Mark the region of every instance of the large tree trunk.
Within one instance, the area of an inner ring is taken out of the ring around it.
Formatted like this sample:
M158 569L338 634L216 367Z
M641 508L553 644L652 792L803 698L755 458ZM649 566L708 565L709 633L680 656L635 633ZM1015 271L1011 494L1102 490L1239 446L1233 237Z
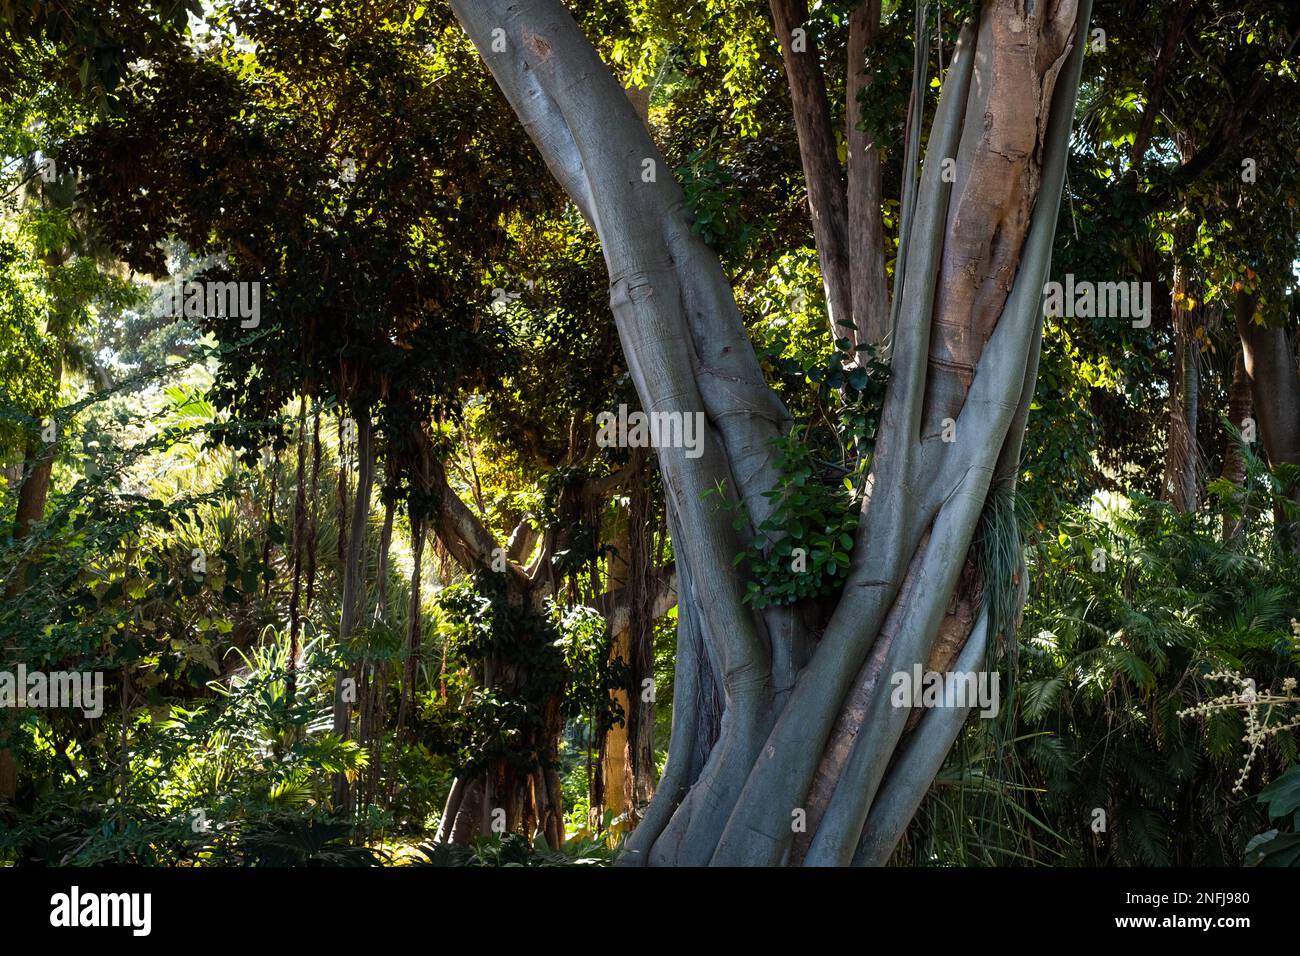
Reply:
M896 843L962 725L958 708L928 713L907 734L909 709L891 707L888 676L940 657L977 668L983 659L989 618L973 594L1005 586L970 572L967 552L994 481L1013 480L1037 366L1043 284L1047 275L1089 3L1060 2L1034 14L1011 2L986 3L978 30L967 25L944 82L904 253L907 260L880 439L849 578L832 618L815 644L795 609L772 606L757 614L742 601L745 583L734 570L734 556L774 508L775 464L769 441L789 426L789 414L765 383L716 256L691 234L681 191L668 175L642 178L643 161L668 169L619 86L558 0L452 0L453 8L553 172L596 231L608 266L613 313L642 406L648 412L702 413L707 424L703 454L693 459L682 449L658 448L679 577L678 687L668 769L622 860L628 863L777 865L788 861L800 818L846 707L861 713L803 856L809 865L883 862ZM724 703L715 741L710 741L702 704L715 681ZM733 528L731 513L705 492L718 488L745 504L751 527ZM940 174L944 158L955 158L956 182ZM505 52L493 52L493 32L507 40Z
M521 832L530 837L539 832L551 846L559 846L564 840L563 799L557 772L562 725L559 701L553 698L542 706L536 726L519 745L519 751L537 755L531 766L523 768L500 758L472 772L460 771L452 783L435 842L466 843L476 836L504 832ZM503 549L488 529L449 486L443 464L433 457L426 436L420 435L429 487L438 503L428 523L450 554L468 573L499 571L498 559L505 556L504 589L508 602L542 613L544 597L554 592L554 576L550 574L552 552L545 545L529 571L519 565L532 549L532 537L521 527ZM506 698L516 691L522 676L515 665L489 656L474 677L479 686L492 686ZM494 814L502 810L504 831L495 828ZM562 496L562 512L568 496Z

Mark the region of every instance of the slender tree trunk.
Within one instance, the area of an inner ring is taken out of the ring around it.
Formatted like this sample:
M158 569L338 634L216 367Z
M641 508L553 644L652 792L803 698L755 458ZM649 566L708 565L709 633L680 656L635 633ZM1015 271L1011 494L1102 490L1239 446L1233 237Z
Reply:
M0 805L13 802L17 792L17 762L13 750L7 747L0 747ZM6 737L13 732L15 722L11 715L5 715L0 730Z
M278 482L280 467L279 453L272 449L269 464L271 476L265 521L262 560L263 567L269 570L273 551L273 544L272 530L275 524L275 511L277 502ZM263 578L263 598L268 597L270 589L271 579L269 574Z
M865 72L868 52L878 33L881 10L879 0L865 0L850 15L846 88L847 136L847 200L853 318L856 328L850 338L857 343L878 345L884 341L889 331L890 303L885 274L885 240L881 213L882 195L880 156L873 135L859 128L863 121L862 100L870 95Z
M1199 293L1193 294L1185 265L1176 261L1173 269L1172 336L1174 358L1171 382L1164 482L1165 495L1177 510L1184 513L1196 510L1199 502L1200 451L1197 433L1199 411L1200 363L1199 345L1194 334L1200 315L1200 303L1190 304L1189 296L1199 300ZM1181 227L1174 233L1177 252L1186 248L1191 238L1188 229ZM1189 142L1182 140L1182 155L1187 158L1193 153Z
M611 691L611 696L623 715L622 720L607 729L600 749L602 757L600 775L602 783L599 804L592 804L597 817L593 824L599 824L602 810L613 814L615 833L629 828L633 807L628 747L631 712L628 688L620 687ZM629 586L628 555L630 549L628 524L623 524L611 542L613 550L608 559L608 593ZM610 650L610 660L628 663L632 656L632 636L630 626L614 629Z
M15 542L24 539L33 531L33 525L43 520L48 496L53 465L57 450L57 441L47 444L38 436L30 439L27 445L23 470L24 478L18 494L12 537ZM16 753L12 748L0 746L0 803L12 802L16 796L18 769ZM29 563L21 560L14 569L5 593L6 599L12 600L25 589ZM10 711L0 716L0 740L6 739L14 732L17 723L15 713ZM56 354L53 369L53 379L56 392L62 378L62 357ZM0 663L7 664L7 660L0 658Z
M381 795L382 758L381 737L384 730L387 662L376 663L368 647L361 663L360 713L357 738L360 744L368 749L369 758L363 791L359 798L359 805L376 802ZM380 625L389 619L387 584L395 507L394 501L385 499L384 518L378 547L374 622ZM393 460L390 455L385 461L391 474Z
M399 706L397 726L400 733L406 727L409 715L414 706L415 692L421 642L421 575L425 537L424 522L417 516L412 522L413 564L410 582L410 594L401 697Z
M343 591L338 643L345 650L365 604L366 535L374 473L373 429L368 408L358 410L356 423L358 458L356 491L353 502L343 566ZM348 666L336 672L333 709L333 732L346 739L349 733L352 704L355 700L355 666ZM335 774L334 789L335 807L340 810L348 806L348 784L344 773Z
M615 549L609 560L609 590L618 596L617 612L608 617L614 635L611 658L622 660L627 668L627 686L612 693L624 715L622 724L610 728L603 749L604 807L621 821L618 830L631 827L653 795L655 773L653 675L653 640L655 619L666 610L657 599L662 583L655 578L651 562L651 527L644 452L634 451L627 483L630 507L614 541Z
M16 541L24 539L31 533L33 525L43 520L48 496L53 465L57 450L58 435L54 441L48 444L38 435L30 438L27 444L23 469L24 478L18 494L12 538ZM12 598L25 589L27 562L19 562L6 589L6 597ZM62 380L62 356L56 356L53 365L53 379L56 392Z
M1154 124L1163 104L1167 75L1178 48L1193 0L1181 0L1167 23L1166 31L1152 70L1147 99L1131 150L1131 171L1136 172L1141 168L1154 131Z
M337 558L340 575L345 575L348 564L348 535L349 525L348 488L350 479L348 463L351 450L346 434L345 422L349 420L340 411L336 492Z
M306 451L307 447L306 422L307 397L304 393L300 398L300 407L297 421L296 452L297 456L292 536L292 577L289 606L290 630L290 646L287 664L286 697L291 707L295 700L297 659L300 654L302 561L306 535Z
M1252 404L1249 379L1245 367L1244 351L1239 347L1234 361L1233 374L1228 396L1228 419L1233 428L1244 434L1248 429L1249 420L1252 416ZM1225 445L1222 477L1235 485L1241 485L1245 480L1247 472L1245 456L1239 442L1230 436ZM1244 526L1244 516L1237 519L1226 513L1223 517L1223 537L1225 541L1231 541L1239 537Z
M385 500L384 518L380 537L377 566L375 620L383 621L388 619L388 587L389 559L395 514L395 503Z
M320 410L316 409L313 414L312 451L312 462L310 486L310 507L308 519L306 546L306 581L305 610L310 610L314 596L317 560L319 480L321 457L320 428Z
M809 13L806 0L770 0L770 8L788 79L810 210L825 290L828 313L833 336L852 336L849 329L835 323L852 320L853 311L844 173L839 163L825 82L820 68L818 47L808 28Z
M655 618L654 593L656 589L651 562L651 543L650 499L646 489L646 463L639 452L632 478L629 499L628 574L633 586L629 601L628 660L630 667L627 754L627 794L636 820L653 795L655 770L655 740L654 648L653 643Z

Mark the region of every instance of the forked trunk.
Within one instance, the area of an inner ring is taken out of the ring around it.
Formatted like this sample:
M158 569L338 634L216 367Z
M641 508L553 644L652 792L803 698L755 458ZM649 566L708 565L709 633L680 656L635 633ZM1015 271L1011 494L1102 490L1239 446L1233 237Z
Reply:
M892 706L890 676L932 662L958 670L982 670L990 620L984 596L1010 585L990 580L970 560L971 541L991 493L1010 494L1037 368L1043 285L1047 274L1090 3L987 3L978 28L967 24L945 79L900 259L903 275L880 438L847 584L825 631L815 636L794 608L750 609L733 558L771 511L777 474L771 440L789 428L790 416L764 380L717 257L692 233L682 194L619 85L557 0L452 0L453 8L547 162L600 239L610 278L612 310L643 409L700 416L706 424L703 454L689 458L681 448L658 448L679 579L679 633L673 731L665 777L621 858L629 864L786 864L815 799L817 825L800 838L804 864L884 863L904 830L966 718L967 707L936 708L912 723L909 708ZM745 504L750 526L736 529L713 489ZM714 741L708 712L711 688L719 687L724 705Z

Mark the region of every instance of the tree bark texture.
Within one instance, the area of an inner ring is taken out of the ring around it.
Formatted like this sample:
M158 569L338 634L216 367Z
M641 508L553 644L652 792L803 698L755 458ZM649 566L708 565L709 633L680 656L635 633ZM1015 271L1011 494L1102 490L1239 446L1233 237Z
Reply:
M612 311L643 409L705 415L704 454L689 459L683 449L658 448L679 584L677 687L669 762L657 791L621 857L623 864L776 865L791 862L799 818L820 798L817 824L801 849L803 865L882 863L894 848L966 716L953 707L909 722L909 710L891 706L889 675L927 664L938 647L953 666L983 667L989 614L977 596L987 584L969 566L970 543L995 482L1013 482L1037 367L1043 284L1047 275L1090 3L987 3L978 24L967 24L946 73L901 260L905 268L880 435L847 583L824 632L815 640L794 608L754 610L742 601L745 583L734 569L734 557L770 512L777 473L770 441L789 427L791 417L764 381L716 255L692 235L682 193L619 84L557 0L452 0L453 9L551 169L598 235L610 277ZM719 487L745 506L752 526L737 530L712 491ZM714 741L702 716L713 686L723 702ZM798 8L773 2L779 34ZM837 767L831 780L817 784L827 758ZM930 423L952 418L949 440ZM858 728L847 740L835 734L844 725Z

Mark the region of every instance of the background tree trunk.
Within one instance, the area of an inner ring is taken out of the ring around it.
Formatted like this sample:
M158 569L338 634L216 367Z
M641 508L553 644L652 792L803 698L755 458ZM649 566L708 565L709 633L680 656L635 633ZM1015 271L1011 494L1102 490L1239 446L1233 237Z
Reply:
M867 53L879 30L880 0L865 0L850 15L846 73L847 157L847 196L852 315L856 328L850 338L859 344L881 344L889 331L890 306L885 269L885 238L881 213L882 195L880 156L873 135L859 128L863 120L862 98L869 94L866 76Z
M43 521L58 440L47 445L38 435L30 439L26 449L23 470L24 477L17 499L12 537L14 541L22 540L31 533L33 524ZM16 752L12 748L0 746L0 803L11 803L16 798L18 769ZM17 564L5 592L6 599L14 599L26 586L28 562L22 561ZM16 730L16 712L6 712L0 719L0 739L6 739ZM53 364L53 380L56 393L62 379L63 364L61 355L56 354ZM8 655L0 654L0 665L9 666Z
M365 572L368 522L374 473L373 427L368 408L356 410L357 451L358 455L356 492L353 501L343 565L342 603L338 641L340 647L346 647L365 604ZM345 692L349 679L356 688L356 666L349 666L337 670L333 702L333 732L346 739L349 733L352 701L346 699ZM349 803L348 781L343 773L338 773L334 781L334 802L336 810L343 811Z
M770 9L788 80L816 245L819 257L832 335L838 337L851 333L849 329L836 325L840 321L852 321L853 311L845 183L832 126L827 91L819 60L819 49L808 27L809 13L806 0L770 0Z
M1285 329L1258 324L1254 321L1255 305L1254 298L1243 292L1236 299L1235 318L1243 349L1244 365L1259 426L1259 434L1270 462L1300 465L1300 380L1295 349ZM1289 529L1290 545L1300 552L1300 527L1294 525ZM1287 491L1300 506L1300 484Z
M1244 352L1239 346L1233 365L1233 374L1228 393L1228 419L1233 428L1245 432L1247 419L1252 417L1252 403L1249 378L1246 374ZM1225 445L1222 477L1236 485L1241 485L1246 479L1246 461L1240 444L1230 436ZM1226 513L1223 518L1223 540L1231 540L1238 537L1244 525L1244 519L1234 519Z
M1185 514L1198 508L1201 467L1201 454L1197 436L1200 398L1200 349L1195 333L1201 316L1200 293L1190 284L1187 267L1176 258L1174 263L1171 310L1173 366L1170 381L1170 396L1164 482L1165 495L1177 511ZM1175 229L1175 257L1191 244L1192 232L1186 225ZM1179 137L1180 150L1185 162L1195 152L1186 137Z

